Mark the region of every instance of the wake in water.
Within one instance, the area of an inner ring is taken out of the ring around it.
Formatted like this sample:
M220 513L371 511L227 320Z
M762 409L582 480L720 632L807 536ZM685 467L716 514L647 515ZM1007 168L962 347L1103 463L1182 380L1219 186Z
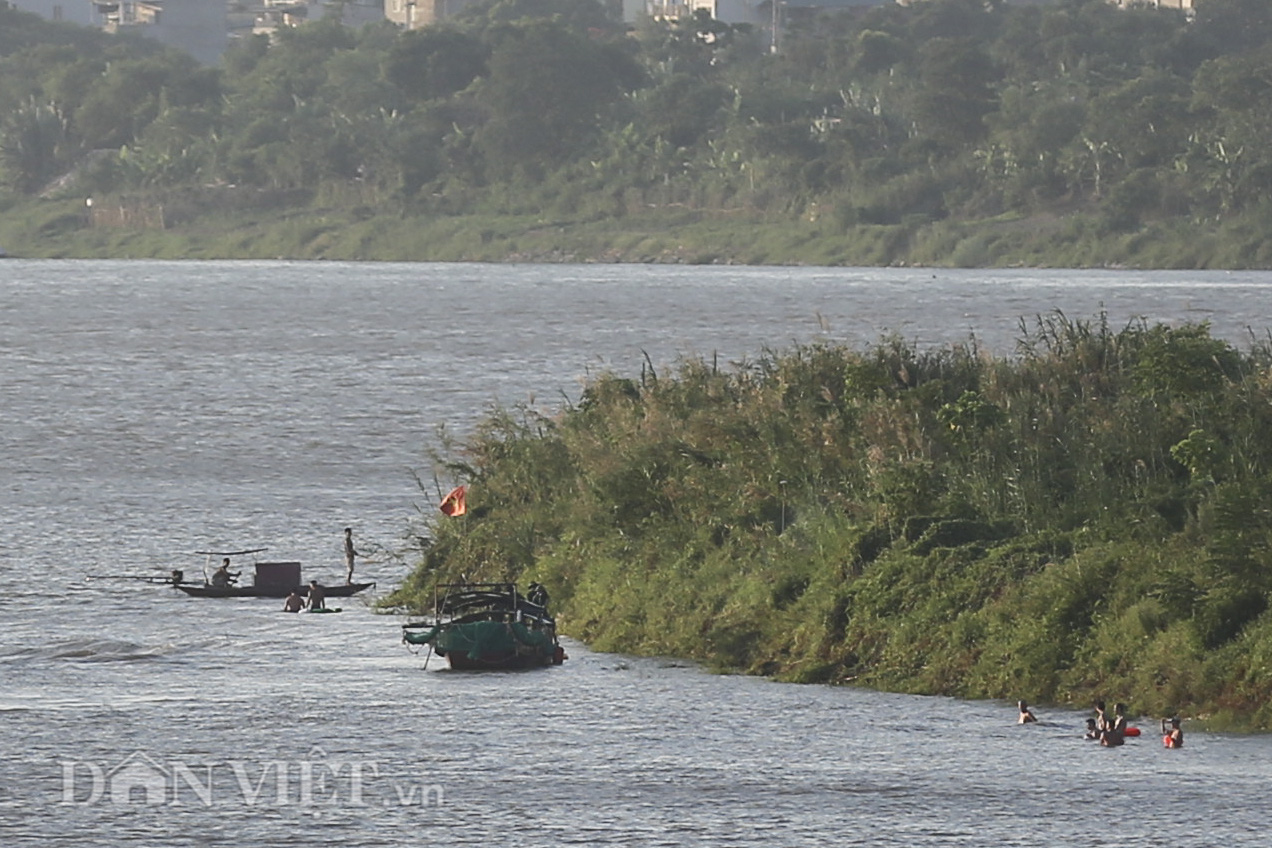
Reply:
M55 642L41 647L21 649L16 651L0 652L0 662L15 662L49 660L71 660L87 662L135 662L156 660L172 655L176 649L175 645L147 646L126 641L94 638L82 638Z

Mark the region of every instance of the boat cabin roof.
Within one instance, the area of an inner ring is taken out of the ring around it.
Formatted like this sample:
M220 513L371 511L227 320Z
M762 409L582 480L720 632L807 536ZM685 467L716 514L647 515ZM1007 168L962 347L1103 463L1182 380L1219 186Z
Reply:
M285 588L290 589L302 585L301 570L301 563L297 561L280 561L276 562L255 562L255 585L259 587L272 588Z
M545 607L530 601L518 591L514 583L464 583L460 584L439 584L437 588L438 596L435 607L435 614L449 616L470 615L484 610L497 611L520 611L522 615L551 620Z

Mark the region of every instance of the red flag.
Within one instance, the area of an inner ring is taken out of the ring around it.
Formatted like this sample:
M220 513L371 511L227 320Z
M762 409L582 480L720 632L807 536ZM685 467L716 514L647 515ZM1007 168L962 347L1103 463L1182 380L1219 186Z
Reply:
M455 517L466 514L466 505L465 501L466 491L466 486L461 485L455 488L446 495L441 502L439 507L441 512L448 516Z

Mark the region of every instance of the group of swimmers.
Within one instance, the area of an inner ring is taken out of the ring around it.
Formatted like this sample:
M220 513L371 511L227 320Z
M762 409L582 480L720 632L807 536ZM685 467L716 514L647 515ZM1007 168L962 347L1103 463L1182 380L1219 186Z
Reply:
M325 590L317 581L311 580L308 587L307 598L301 595L298 589L293 589L286 599L282 611L295 613L307 609L311 611L320 610L325 610Z
M1123 745L1127 734L1126 706L1121 703L1115 704L1114 712L1111 717L1106 713L1105 701L1096 701L1094 708L1095 716L1087 719L1087 727L1085 738L1096 740L1103 746L1114 747Z
M1108 715L1104 701L1100 700L1094 705L1095 716L1086 720L1085 738L1089 740L1098 740L1102 746L1111 747L1122 746L1127 735L1138 735L1138 730L1128 731L1125 704L1115 704L1112 716ZM1161 729L1163 736L1163 743L1166 748L1181 748L1183 744L1183 734L1179 717L1161 719ZM1037 719L1025 701L1018 702L1018 724L1035 723Z

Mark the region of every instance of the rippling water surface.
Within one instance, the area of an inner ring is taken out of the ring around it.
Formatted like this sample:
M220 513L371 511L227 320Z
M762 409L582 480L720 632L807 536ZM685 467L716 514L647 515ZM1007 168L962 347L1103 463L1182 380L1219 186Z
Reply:
M1241 346L1272 329L1272 282L1266 274L266 263L0 262L0 632L0 845L391 845L423 840L443 844L793 846L854 845L1263 845L1272 741L1192 732L1183 751L1163 751L1151 735L1112 751L1081 742L1081 715L1042 708L1042 725L1015 727L1013 707L710 675L684 663L595 654L572 642L565 666L522 674L453 674L398 644L397 619L370 614L367 599L340 599L341 615L283 616L273 600L193 600L160 585L100 577L203 568L196 550L269 546L268 558L302 560L308 577L342 580L340 528L352 525L362 548L378 552L358 572L387 589L403 577L402 534L419 509L431 513L436 494L425 450L441 427L463 434L492 403L552 406L578 397L581 376L609 368L636 375L646 359L662 370L683 354L753 359L764 349L822 340L865 346L892 332L922 347L969 340L999 354L1012 351L1021 322L1058 309L1075 319L1210 321L1215 333Z

